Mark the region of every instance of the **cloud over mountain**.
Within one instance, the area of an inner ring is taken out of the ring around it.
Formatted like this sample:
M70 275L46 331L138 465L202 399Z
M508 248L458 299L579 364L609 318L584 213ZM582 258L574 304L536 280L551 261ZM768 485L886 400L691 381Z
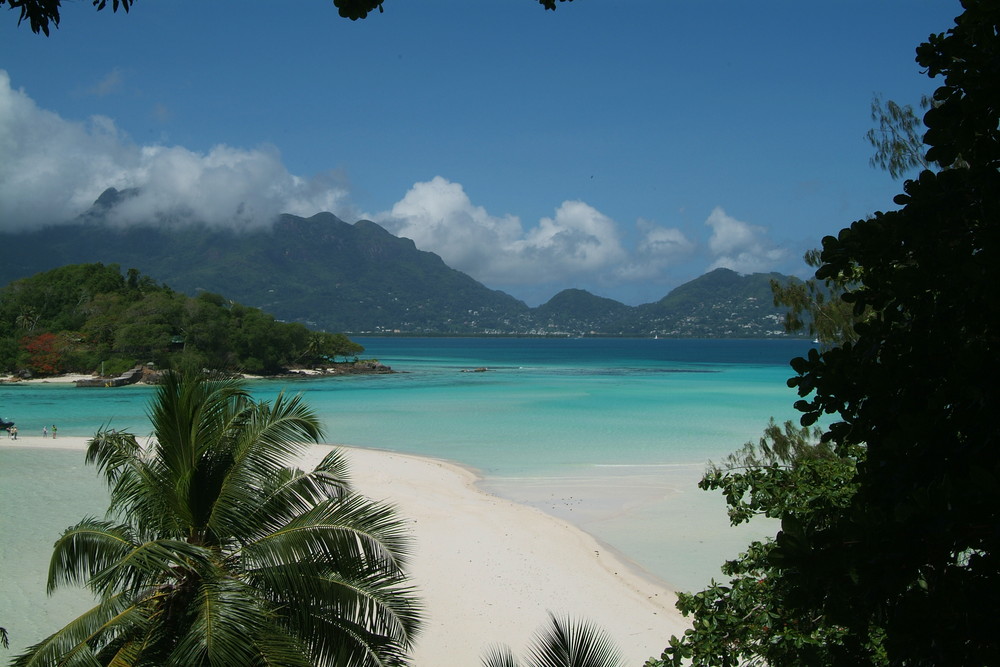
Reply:
M473 204L460 184L438 176L429 181L417 183L388 211L374 215L373 219L395 234L413 239L418 247L436 252L450 265L475 276L481 281L513 285L570 279L612 269L628 258L621 243L617 223L584 202L567 200L557 208L553 216L543 218L533 227L525 229L518 217L512 215L496 216Z
M716 207L704 223L713 230L707 244L714 258L708 269L727 268L742 273L765 272L770 270L787 257L787 251L774 245L767 236L767 229L761 226L753 225L730 216L720 207Z
M276 148L242 149L219 145L202 154L179 146L137 145L120 132L109 117L93 117L84 122L69 121L38 107L26 93L12 88L8 74L0 69L0 144L4 158L0 163L0 224L6 231L68 221L85 210L106 188L136 189L138 193L115 211L113 221L122 224L151 221L177 224L194 220L218 227L267 226L282 212L311 215L319 210L340 210L348 192L329 175L306 180L287 172Z
M25 91L13 88L5 70L0 74L0 230L15 231L70 221L88 209L106 188L130 191L111 211L109 221L122 226L136 223L174 225L197 222L220 228L255 229L270 225L280 212L306 216L327 210L349 221L361 217L342 174L332 171L307 178L290 173L276 147L243 148L219 144L201 152L174 145L136 143L109 118L97 115L84 121L67 120L38 106ZM506 290L530 302L539 300L567 287L580 287L635 303L711 269L723 267L742 272L788 270L788 253L770 241L766 228L733 218L716 207L704 222L711 231L706 240L701 228L670 226L648 219L620 221L583 200L564 200L549 215L529 223L514 214L491 212L473 202L459 182L437 176L414 184L387 210L366 215L393 233L413 240L418 248L439 254L449 265L494 288ZM92 94L117 87L119 76L113 71Z

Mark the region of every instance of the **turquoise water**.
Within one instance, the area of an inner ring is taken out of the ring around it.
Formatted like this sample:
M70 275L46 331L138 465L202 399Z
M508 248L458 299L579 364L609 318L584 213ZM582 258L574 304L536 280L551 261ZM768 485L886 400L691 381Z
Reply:
M281 390L304 393L325 424L328 441L442 457L472 466L487 476L551 473L567 466L693 463L719 457L759 433L768 416L794 418L792 391L785 387L789 359L808 348L804 341L764 341L613 339L459 339L358 338L370 355L402 372L390 375L254 382L254 393L266 399ZM36 434L45 425L57 424L61 434L87 436L105 424L140 434L149 431L144 408L153 388L138 385L114 389L79 389L56 384L0 385L0 414L16 421L22 434ZM488 372L465 372L485 366Z
M281 391L303 392L324 423L329 442L385 449L447 459L477 469L489 490L538 507L578 524L646 570L680 589L694 589L716 574L724 556L733 556L751 537L774 530L769 526L732 531L727 527L722 500L693 488L707 460L718 459L760 434L769 417L794 418L794 394L784 382L792 374L787 362L810 348L806 340L516 339L358 338L366 353L400 372L390 375L254 381L254 394L267 400ZM22 615L20 582L31 580L23 568L44 573L51 545L63 527L104 507L105 497L79 453L22 449L1 451L4 550L0 580L0 618ZM60 435L90 436L103 425L147 434L146 403L154 389L142 386L90 389L35 383L0 385L0 416L16 421L22 434L39 435L43 426L58 425ZM56 627L47 616L37 622L49 630Z

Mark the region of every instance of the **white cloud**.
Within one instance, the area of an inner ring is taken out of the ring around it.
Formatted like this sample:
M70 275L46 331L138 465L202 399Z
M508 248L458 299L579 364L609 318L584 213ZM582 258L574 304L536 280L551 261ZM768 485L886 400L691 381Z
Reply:
M12 89L7 72L0 69L0 230L14 230L70 221L88 209L102 192L110 187L137 191L114 208L112 222L123 225L138 223L181 224L199 222L219 227L252 228L270 224L279 212L307 216L329 210L352 222L360 217L350 202L346 177L333 171L306 179L289 173L275 147L244 149L219 144L202 153L178 146L135 144L107 117L93 117L84 122L70 121L38 107L24 91ZM632 231L584 201L565 201L532 225L513 214L496 215L473 203L461 184L439 176L414 184L390 210L368 216L396 235L412 239L420 249L435 252L449 265L494 288L545 299L563 288L578 287L623 298L639 293L657 298L676 282L676 274L697 275L708 251L710 268L727 267L741 272L768 271L787 258L785 252L769 241L766 229L730 217L720 207L713 210L704 224L712 230L707 242L679 229L640 219ZM101 88L113 88L122 78L115 70Z
M622 265L616 272L616 276L623 281L652 280L662 277L666 269L689 258L695 250L696 246L680 229L664 227L644 219L638 219L637 228L642 234L632 261Z
M565 280L611 270L627 258L619 239L617 223L584 202L566 200L557 209L553 217L542 218L536 226L526 230L517 216L493 216L482 207L473 204L461 185L438 176L429 181L416 183L391 210L371 217L395 234L412 239L419 248L439 254L449 266L465 272L488 284L519 285Z
M65 222L85 211L106 188L138 188L138 194L116 209L114 222L125 224L137 222L200 222L215 226L252 227L270 224L278 213L286 212L309 216L320 211L336 211L346 206L347 190L328 174L309 180L288 173L276 148L240 149L219 145L202 154L182 147L136 145L120 132L110 118L94 117L84 123L68 121L39 107L22 90L12 90L7 72L0 70L0 217L0 227L9 230Z
M766 272L774 269L787 255L785 250L774 245L767 237L767 229L741 221L727 215L721 207L716 207L704 223L713 229L708 244L714 259L708 269L728 268L741 273Z

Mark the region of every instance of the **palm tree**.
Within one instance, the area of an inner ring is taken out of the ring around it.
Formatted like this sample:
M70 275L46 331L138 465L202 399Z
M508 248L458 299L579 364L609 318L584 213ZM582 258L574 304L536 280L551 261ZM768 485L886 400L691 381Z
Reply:
M97 605L17 658L14 665L249 666L403 665L419 623L419 606L405 577L406 542L402 523L389 507L353 494L347 484L345 462L341 454L333 452L308 473L289 465L322 435L318 420L300 398L280 395L271 403L254 401L238 381L184 377L170 372L159 387L149 410L154 435L144 447L132 434L103 429L89 442L86 461L95 464L110 486L111 502L106 521L90 517L67 529L55 544L48 577L48 591L63 583L86 583L99 598Z
M560 619L550 613L550 625L536 633L532 643L529 647L527 667L622 667L624 661L615 646L600 628L584 621L574 621L570 619ZM520 663L508 647L502 646L491 649L483 659L483 667L519 667Z

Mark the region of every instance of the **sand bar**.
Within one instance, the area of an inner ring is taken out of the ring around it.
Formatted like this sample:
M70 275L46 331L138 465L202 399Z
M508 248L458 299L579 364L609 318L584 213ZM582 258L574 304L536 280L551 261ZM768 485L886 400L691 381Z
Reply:
M682 633L688 624L674 608L675 595L662 584L643 575L609 549L578 528L538 510L490 495L478 489L475 473L444 461L375 450L347 448L352 480L359 491L372 498L394 504L410 526L415 546L410 571L425 603L425 627L414 651L415 666L477 665L488 646L505 642L519 655L533 633L546 622L547 612L584 618L605 628L623 651L631 665L639 665L650 656L659 655L671 635ZM51 447L82 450L87 439L78 437L46 438L22 435L17 441L0 440L0 446ZM311 467L329 451L331 446L314 446L302 465Z

